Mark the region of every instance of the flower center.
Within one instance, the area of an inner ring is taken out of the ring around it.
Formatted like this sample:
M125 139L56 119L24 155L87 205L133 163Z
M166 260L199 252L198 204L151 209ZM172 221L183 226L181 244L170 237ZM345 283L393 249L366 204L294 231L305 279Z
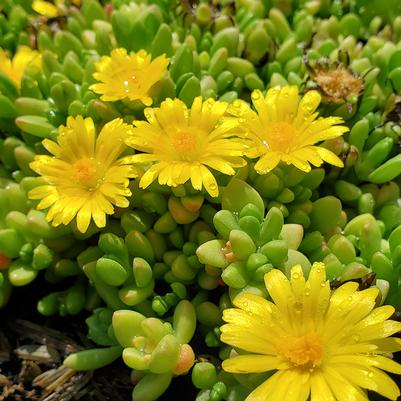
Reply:
M303 336L297 337L286 337L280 347L279 352L283 357L285 359L295 367L311 370L321 365L323 353L323 343L321 337L315 333L310 333Z
M98 187L100 180L100 175L98 170L96 161L91 159L82 159L74 163L73 167L74 173L76 179L81 185L90 190L96 189Z
M173 146L175 150L182 160L192 160L193 154L197 147L197 142L195 136L189 132L179 131L174 135L173 140Z
M296 133L294 127L290 124L286 122L276 122L269 125L267 135L267 141L265 142L265 146L274 151L286 152L290 150L294 141Z
M141 87L141 83L137 76L133 74L129 75L131 76L126 77L126 78L123 82L122 80L123 90L125 93L129 93L130 91L139 90Z

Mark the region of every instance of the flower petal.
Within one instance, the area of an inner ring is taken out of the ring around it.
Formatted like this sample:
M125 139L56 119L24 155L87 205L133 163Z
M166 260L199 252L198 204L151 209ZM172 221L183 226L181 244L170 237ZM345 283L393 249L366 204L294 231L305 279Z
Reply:
M323 373L318 372L311 375L310 384L311 382L311 401L337 401L333 394L325 378Z
M274 152L267 152L257 161L254 168L258 173L259 174L265 174L269 172L275 168L279 163L281 159L280 155L278 153Z
M266 372L277 368L280 362L277 356L265 355L240 355L224 360L222 366L225 371L232 373L253 373Z
M288 316L288 301L294 299L294 297L290 283L284 274L284 273L277 269L273 269L266 274L264 278L265 284L271 298L278 308L284 315Z

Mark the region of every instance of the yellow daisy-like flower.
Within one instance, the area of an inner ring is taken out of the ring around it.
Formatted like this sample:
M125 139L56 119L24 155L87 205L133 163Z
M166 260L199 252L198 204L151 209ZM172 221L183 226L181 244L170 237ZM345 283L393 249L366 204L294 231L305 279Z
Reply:
M273 303L257 295L246 293L236 297L233 304L239 309L228 309L223 312L223 318L228 324L221 326L222 341L246 352L223 361L223 370L234 373L250 373L276 371L267 380L249 394L245 401L305 401L309 399L313 401L368 401L366 389L374 391L392 400L396 400L401 393L396 384L384 371L401 374L401 365L392 360L387 354L401 350L401 340L390 336L401 330L401 323L388 319L394 312L394 307L387 305L375 308L379 290L375 287L358 292L358 283L349 282L332 292L322 263L314 263L306 282L300 265L292 267L290 282L280 270L274 269L265 275L265 284Z
M37 51L33 50L26 46L20 46L17 51L12 60L7 56L6 52L2 49L0 49L0 71L9 77L13 81L15 85L19 88L21 83L21 79L25 70L29 66L33 66L39 68L41 67L41 56Z
M34 0L32 4L32 9L39 14L48 18L53 18L64 15L68 12L68 7L72 4L79 8L82 0L72 0L68 1L62 0L55 0L54 2L43 0Z
M153 85L165 76L167 66L169 61L163 54L151 61L151 56L144 50L134 53L127 54L126 48L116 48L111 53L111 57L107 56L103 56L96 64L96 71L92 76L97 80L102 82L91 85L90 89L96 93L102 95L100 100L109 101L115 101L124 99L135 100L140 100L144 105L149 106L152 104L152 99L149 94L149 91Z
M190 110L180 99L167 99L161 103L160 108L145 108L145 115L148 121L134 121L135 126L126 142L130 146L145 153L132 156L132 163L154 163L140 179L140 187L145 188L158 178L160 184L174 187L190 180L194 189L199 190L204 186L208 193L214 197L218 195L218 185L209 168L219 171L224 174L231 175L235 174L234 168L244 166L246 161L240 157L244 154L245 148L243 141L232 134L232 130L237 124L236 119L230 118L222 119L228 107L227 103L210 99L203 102L201 97L196 97Z
M317 142L338 137L348 131L348 127L335 125L344 122L340 117L317 118L318 114L316 110L321 100L320 94L316 91L308 91L300 101L298 94L298 88L294 86L286 86L282 88L276 87L268 90L265 97L258 89L252 93L252 100L256 113L244 101L236 100L228 111L239 118L245 131L245 137L251 141L250 150L247 154L250 158L259 158L255 165L256 171L260 174L264 174L270 171L282 161L288 164L292 164L303 171L308 172L311 168L310 164L320 166L324 161L339 167L343 166L342 161L332 152L322 147L313 145Z
M86 232L92 217L97 227L104 227L106 223L106 214L113 214L115 205L123 208L129 205L128 197L132 192L128 189L129 179L137 176L136 171L126 158L119 158L120 154L127 148L123 141L131 128L120 119L115 119L105 125L97 137L92 119L79 116L75 118L68 117L66 126L60 126L57 142L46 139L42 142L44 147L54 156L42 155L35 156L34 161L30 163L30 167L47 181L46 185L38 186L29 192L29 198L41 200L36 208L41 209L50 208L47 214L47 219L55 226L62 224L68 225L76 215L77 225L80 232Z
M34 0L32 4L32 9L39 14L44 16L48 18L54 18L58 16L59 15L59 11L56 5L48 1L40 0Z

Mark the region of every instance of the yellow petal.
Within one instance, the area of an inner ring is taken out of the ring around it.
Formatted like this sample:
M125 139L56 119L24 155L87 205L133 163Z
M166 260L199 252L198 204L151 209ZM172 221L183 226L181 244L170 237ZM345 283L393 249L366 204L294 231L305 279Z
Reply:
M247 397L246 401L275 401L279 400L294 401L306 401L308 398L310 390L309 378L309 374L294 370L292 371L280 371L272 376L255 390Z
M336 371L340 373L356 386L357 386L378 392L380 394L392 400L396 400L400 394L398 387L394 381L386 374L375 368L369 367L365 367L365 368L353 365L343 364L336 364Z
M161 163L156 165L152 166L149 170L145 172L145 174L141 177L140 184L139 184L141 188L147 188L152 182L156 180L162 167Z
M202 178L200 170L200 166L194 165L196 166L191 166L191 183L193 187L199 191L202 189Z
M100 228L105 227L106 223L106 217L105 213L102 208L101 204L98 200L98 196L93 196L91 200L91 209L92 217L96 226Z
M227 344L245 351L253 353L257 353L267 355L276 355L277 353L274 341L269 338L263 338L263 335L256 335L260 332L266 332L266 327L263 331L259 330L259 327L255 324L249 327L245 330L240 329L238 326L228 324L221 326L221 340ZM255 333L251 333L251 329Z
M266 154L257 161L254 168L258 173L259 174L265 174L269 172L275 168L279 163L281 159L279 154L275 152L267 152Z
M41 199L51 195L55 194L56 191L54 187L50 185L41 185L29 191L28 195L30 199Z
M333 394L325 379L324 375L319 372L311 374L310 384L311 382L311 401L337 401Z
M335 166L339 167L343 167L344 165L341 159L332 152L322 147L314 147L319 156L326 162Z
M204 161L204 164L209 167L221 172L224 174L229 175L233 175L235 174L235 170L231 167L231 165L223 160L216 158L208 158L208 159Z
M296 157L297 159L304 160L308 162L317 167L319 167L323 162L323 161L319 154L317 150L317 147L312 146L308 146L299 149L293 152L292 151L292 156Z
M35 0L32 4L32 9L38 13L49 18L54 18L58 16L59 15L57 7L51 3L46 1L39 0Z
M268 379L249 394L245 401L272 401L274 400L271 396L272 393L276 391L277 387L279 387L281 381L285 375L285 371L279 371L270 377ZM274 399L276 401L279 399ZM283 385L280 386L283 387Z
M305 293L305 279L303 275L303 271L301 265L297 264L299 265L296 265L291 268L290 277L290 281L293 293L298 300L303 301L304 291Z
M57 193L53 193L53 194L47 196L42 199L37 206L37 208L38 210L45 209L49 207L56 202L59 198L59 197Z
M391 353L401 351L401 339L392 337L390 338L385 338L372 340L369 342L373 345L377 346L378 350L377 352L386 353Z
M398 363L387 357L371 354L373 355L336 355L331 358L330 363L334 364L355 365L359 365L361 369L368 367L374 367L394 373L401 374L401 365Z
M389 305L384 305L382 306L374 309L371 313L358 323L356 327L354 328L358 329L374 324L382 322L386 320L392 316L395 310L393 306Z
M55 142L48 139L44 139L42 142L42 144L46 150L47 150L56 157L59 157L62 151L61 147Z
M233 300L233 304L237 307L246 311L253 315L256 315L262 318L266 318L271 312L274 305L270 302L260 296L250 293L244 293L239 295Z
M277 269L273 269L265 275L264 279L266 287L273 301L281 312L286 315L288 314L288 301L294 298L290 283L284 274L284 273Z
M396 333L401 331L401 322L392 321L388 319L387 321L380 323L368 326L363 329L357 331L359 338L360 336L360 341L368 341L388 337Z
M277 368L280 362L276 356L264 355L240 355L224 360L222 366L225 371L233 373L253 373L266 372Z
M299 100L298 97L298 86L284 86L280 91L278 95L276 100L277 108L277 120L281 121L292 122L296 116L298 109Z
M289 165L293 165L302 171L307 172L309 172L311 169L310 165L307 160L302 157L297 157L295 153L293 152L289 154L282 154L281 159Z
M219 192L218 186L216 181L214 177L208 169L204 166L200 166L201 176L202 178L202 182L207 192L213 197L217 197Z
M91 212L90 201L88 200L80 209L77 214L77 226L78 230L82 233L84 233L87 231L91 218Z
M324 376L337 401L369 401L367 395L357 386L353 384L349 381L336 370L329 367L325 369Z
M95 154L96 159L101 160L104 166L109 166L116 160L125 148L125 141L128 137L130 133L130 129L128 125L123 123L123 119L117 118L104 125L97 138Z
M331 315L338 314L336 313L341 312L340 304L346 300L350 296L358 289L358 283L354 282L346 282L333 292L331 296L330 301L329 309L327 313L327 318L328 322L331 318Z
M295 120L295 124L300 125L311 116L313 115L319 105L321 101L321 97L318 91L312 90L306 93L302 98L299 103L298 111Z

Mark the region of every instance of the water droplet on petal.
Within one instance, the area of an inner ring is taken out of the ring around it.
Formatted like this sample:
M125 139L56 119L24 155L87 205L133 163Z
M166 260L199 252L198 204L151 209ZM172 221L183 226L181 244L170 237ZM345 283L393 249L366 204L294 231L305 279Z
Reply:
M302 302L296 301L298 302L295 302L293 306L295 310L295 312L299 312L298 313L302 311L303 307L303 306Z
M232 105L233 105L234 108L240 108L241 106L241 101L237 99L237 100L234 101Z
M251 96L252 100L256 100L255 101L260 99L260 93L259 91L255 91L253 92L252 92Z

